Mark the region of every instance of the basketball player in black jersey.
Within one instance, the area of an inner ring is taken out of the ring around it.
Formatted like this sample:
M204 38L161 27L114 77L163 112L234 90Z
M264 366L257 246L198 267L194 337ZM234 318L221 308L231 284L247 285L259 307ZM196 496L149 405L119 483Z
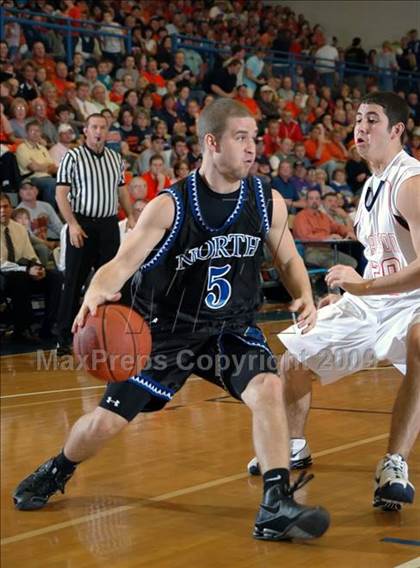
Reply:
M287 226L287 210L280 195L263 186L259 179L247 177L255 156L256 123L245 107L227 99L220 99L204 109L199 118L199 135L203 151L202 167L155 198L144 210L135 228L123 243L115 258L99 270L93 279L74 326L82 326L88 312L95 314L99 304L120 299L119 290L134 273L133 290L135 307L145 316L151 327L153 343L150 365L143 372L125 382L110 384L98 408L79 419L73 427L61 453L45 463L19 485L14 495L15 506L20 510L40 509L57 490L62 490L78 464L92 456L109 439L120 431L140 412L160 410L180 390L190 374L194 373L220 386L249 407L252 413L254 445L264 473L264 495L254 528L255 538L270 540L319 537L328 529L329 515L323 508L303 506L294 501L292 493L310 479L303 474L294 485L289 484L289 438L285 407L283 382L277 374L275 361L262 333L255 325L255 312L260 302L259 275L265 241L270 248L293 300L292 308L299 313L299 325L308 332L315 324L316 312L306 271ZM212 361L212 368L199 368L202 354Z

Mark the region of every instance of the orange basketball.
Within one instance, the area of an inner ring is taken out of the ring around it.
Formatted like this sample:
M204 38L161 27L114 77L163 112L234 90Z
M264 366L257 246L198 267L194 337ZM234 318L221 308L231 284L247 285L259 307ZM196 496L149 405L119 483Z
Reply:
M126 306L118 304L108 304L99 307L95 316L89 314L83 327L78 329L73 338L73 348L75 356L87 371L96 378L109 382L115 382L124 381L140 372L147 362L151 351L151 335L149 327L141 315Z

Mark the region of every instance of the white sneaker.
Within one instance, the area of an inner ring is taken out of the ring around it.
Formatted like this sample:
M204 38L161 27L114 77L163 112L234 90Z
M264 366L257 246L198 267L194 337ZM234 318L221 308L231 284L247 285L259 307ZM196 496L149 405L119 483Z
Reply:
M304 469L312 465L312 460L309 446L304 438L292 438L290 441L290 470L299 469ZM258 459L255 457L247 464L247 469L249 474L254 476L261 475Z
M378 464L375 475L373 506L382 508L385 511L400 510L403 503L412 503L414 500L415 489L408 479L408 467L406 462L402 456L398 454L387 454Z

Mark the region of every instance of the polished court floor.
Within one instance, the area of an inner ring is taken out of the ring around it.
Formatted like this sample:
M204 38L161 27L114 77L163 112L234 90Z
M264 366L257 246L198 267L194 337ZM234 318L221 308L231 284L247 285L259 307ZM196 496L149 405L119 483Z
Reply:
M165 411L139 417L95 458L82 465L68 485L66 494L55 496L44 510L33 512L15 512L10 496L15 485L38 465L57 452L72 424L81 414L94 408L105 386L80 370L71 370L68 359L54 371L55 358L49 359L49 352L1 357L1 460L2 466L1 567L78 568L104 566L115 568L147 567L166 568L262 568L283 566L313 568L420 567L420 499L400 513L380 513L371 507L373 471L386 446L391 407L400 379L399 373L389 367L379 368L354 375L328 387L315 386L308 435L315 463L312 470L316 478L296 494L299 501L325 505L331 513L332 525L324 537L309 543L269 543L253 540L250 534L261 495L260 478L249 478L244 469L252 453L249 411L221 390L197 378L192 378ZM418 440L410 460L410 478L420 488L420 444ZM277 322L262 325L273 347L279 353L280 347L274 334L283 324Z

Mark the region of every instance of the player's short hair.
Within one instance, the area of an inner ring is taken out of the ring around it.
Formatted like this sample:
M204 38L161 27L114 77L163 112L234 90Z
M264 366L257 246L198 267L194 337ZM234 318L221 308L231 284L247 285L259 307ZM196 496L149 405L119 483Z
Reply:
M206 134L213 134L218 142L226 129L228 118L253 118L251 114L245 106L237 102L230 99L221 98L213 102L203 109L198 118L198 136L201 147L204 148L204 138Z
M409 117L410 111L408 104L398 95L392 92L374 92L366 95L362 98L360 104L375 104L382 107L389 121L389 130L395 125L402 122L405 128ZM403 133L401 137L402 140Z

